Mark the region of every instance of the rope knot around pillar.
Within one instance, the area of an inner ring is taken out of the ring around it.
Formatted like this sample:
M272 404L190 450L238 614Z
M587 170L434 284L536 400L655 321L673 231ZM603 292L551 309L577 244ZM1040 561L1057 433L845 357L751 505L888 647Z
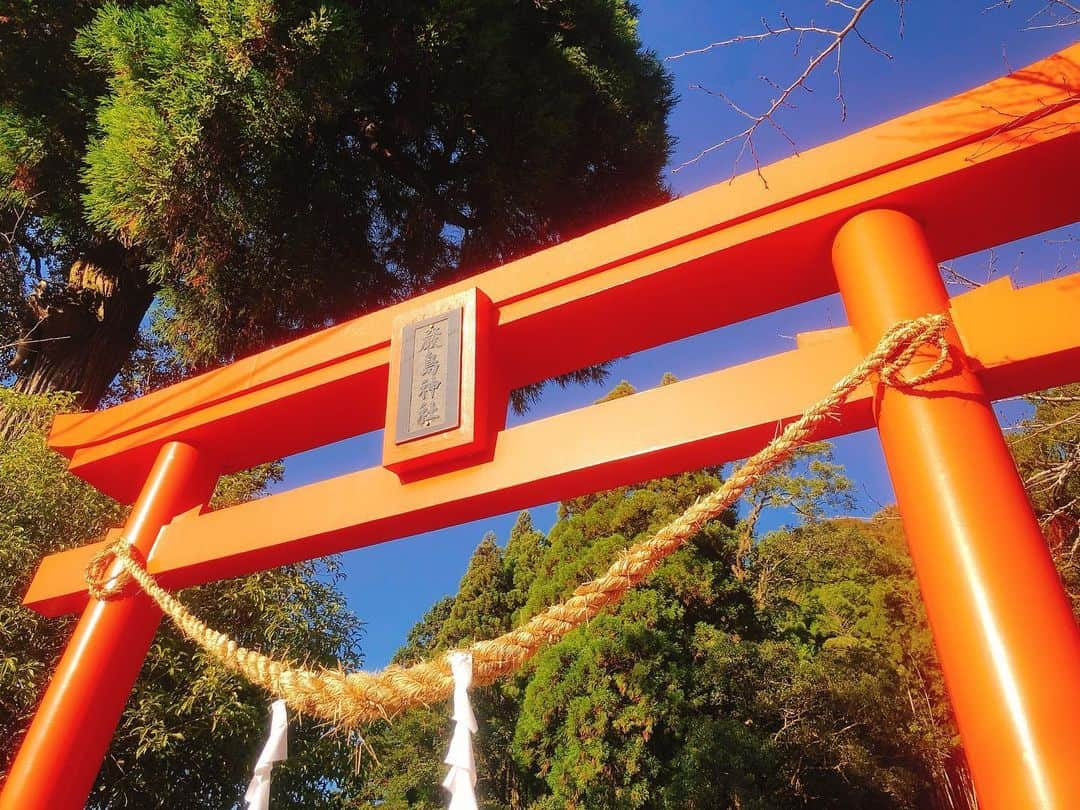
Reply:
M125 537L122 536L114 542L104 547L95 554L87 565L84 576L90 596L98 600L107 601L115 599L125 594L133 580L125 561L129 560L145 569L145 559L134 559L138 552ZM121 566L118 570L112 571L117 562Z
M207 626L149 574L144 561L124 538L97 553L86 570L89 593L99 599L116 598L133 579L189 639L231 669L285 701L296 710L346 729L389 718L411 707L444 701L454 691L450 656L459 653L471 656L475 685L485 685L515 671L544 647L555 643L618 600L629 589L645 581L661 562L729 508L748 488L816 436L818 425L844 403L860 385L876 376L883 384L907 390L939 375L951 358L947 335L950 322L946 315L933 314L903 322L888 331L871 353L763 449L745 461L713 492L703 497L659 531L627 548L603 574L578 586L570 597L536 614L520 626L499 636L409 667L391 666L380 672L346 672L340 668L309 668L241 647L227 635ZM929 368L908 378L901 374L924 346L937 347L937 358ZM114 564L123 570L112 574Z
M949 363L951 355L947 333L951 321L944 315L928 315L895 325L882 338L879 345L889 346L889 353L877 374L882 383L900 389L909 389L923 384L938 377ZM930 367L910 377L906 377L902 374L911 364L924 347L936 348L936 357Z

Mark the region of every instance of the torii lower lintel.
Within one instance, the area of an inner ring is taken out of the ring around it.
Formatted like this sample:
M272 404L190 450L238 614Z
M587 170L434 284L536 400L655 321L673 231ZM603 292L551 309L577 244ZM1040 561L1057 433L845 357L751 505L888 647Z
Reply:
M370 468L208 514L182 516L164 529L148 561L149 570L170 588L185 587L350 549L747 456L771 439L779 425L799 415L857 362L861 354L855 334L849 326L799 336L796 350L505 430L489 462L406 484L386 468ZM1080 274L1013 291L1008 277L953 298L949 307L966 352L991 400L1070 382L1080 365L1080 320L1068 314L1080 311ZM46 557L23 603L50 616L81 609L87 598L84 574L88 561L105 543L96 543ZM849 401L823 439L873 427L872 392L867 386Z

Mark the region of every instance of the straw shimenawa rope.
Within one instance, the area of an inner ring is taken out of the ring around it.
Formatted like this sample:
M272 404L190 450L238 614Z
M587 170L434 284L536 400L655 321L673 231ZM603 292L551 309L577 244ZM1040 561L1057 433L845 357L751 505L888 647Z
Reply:
M876 348L824 397L762 450L744 463L718 489L698 501L650 538L628 547L604 574L577 587L570 598L541 612L517 628L498 637L473 644L465 650L473 656L474 684L485 685L517 669L545 646L555 642L621 598L626 591L642 582L670 555L738 499L747 488L795 453L858 387L876 373L883 384L899 387L916 386L936 376L950 359L946 333L949 323L945 315L928 315L898 324L883 337ZM309 669L241 647L230 636L207 626L159 584L132 553L129 544L122 539L97 555L86 569L90 595L100 599L112 598L122 593L130 575L189 638L228 667L287 702L293 709L349 729L382 718L388 719L411 706L432 704L448 698L454 689L448 654L409 667L391 666L379 672L346 672L340 668ZM905 380L901 375L923 346L935 346L937 358L925 371Z

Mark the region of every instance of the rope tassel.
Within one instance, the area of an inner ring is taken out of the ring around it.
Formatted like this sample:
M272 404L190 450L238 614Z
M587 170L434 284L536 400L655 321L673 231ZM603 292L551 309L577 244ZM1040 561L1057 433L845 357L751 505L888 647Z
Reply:
M748 488L807 444L861 384L876 376L882 384L908 390L938 376L950 362L947 316L932 314L898 323L883 336L875 349L824 396L761 451L747 459L717 490L702 498L651 537L633 544L600 576L579 586L569 598L544 610L520 626L496 638L473 643L463 654L468 656L470 676L479 685L486 685L516 670L535 655L622 598L626 591L644 581L670 555L734 503ZM90 595L99 599L116 598L133 579L175 623L182 633L214 657L255 684L286 700L293 709L349 729L380 719L387 719L410 707L435 703L457 694L459 679L452 668L457 652L408 667L392 666L380 672L346 672L339 668L310 669L242 647L229 636L206 625L154 579L124 537L91 559L86 575ZM921 371L906 379L901 373L916 359ZM927 368L924 362L937 355Z
M477 778L472 742L472 738L478 727L468 696L468 690L472 680L472 657L468 652L454 651L448 656L454 682L453 705L453 718L455 726L449 749L444 761L450 768L442 784L451 794L448 810L477 810L477 803L474 790Z

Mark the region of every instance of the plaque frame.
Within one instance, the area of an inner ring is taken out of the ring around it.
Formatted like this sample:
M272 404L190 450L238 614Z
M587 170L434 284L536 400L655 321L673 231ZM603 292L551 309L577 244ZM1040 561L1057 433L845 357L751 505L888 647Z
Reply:
M395 428L395 444L399 445L428 436L457 428L461 423L462 336L463 307L458 307L403 326L400 353L401 367L397 392L397 416ZM412 428L412 409L416 393L413 388L416 357L415 348L416 335L422 329L441 322L446 322L446 375L438 380L445 389L441 418L430 426Z
M473 287L410 309L395 317L391 331L389 372L383 445L383 466L396 473L404 481L430 476L461 463L474 463L478 456L492 450L495 434L503 424L497 415L505 413L507 392L493 381L492 340L495 331L496 311L489 297L477 288ZM454 392L446 398L447 414L439 423L419 429L412 425L414 342L419 329L444 319L458 336L448 341L446 389Z

